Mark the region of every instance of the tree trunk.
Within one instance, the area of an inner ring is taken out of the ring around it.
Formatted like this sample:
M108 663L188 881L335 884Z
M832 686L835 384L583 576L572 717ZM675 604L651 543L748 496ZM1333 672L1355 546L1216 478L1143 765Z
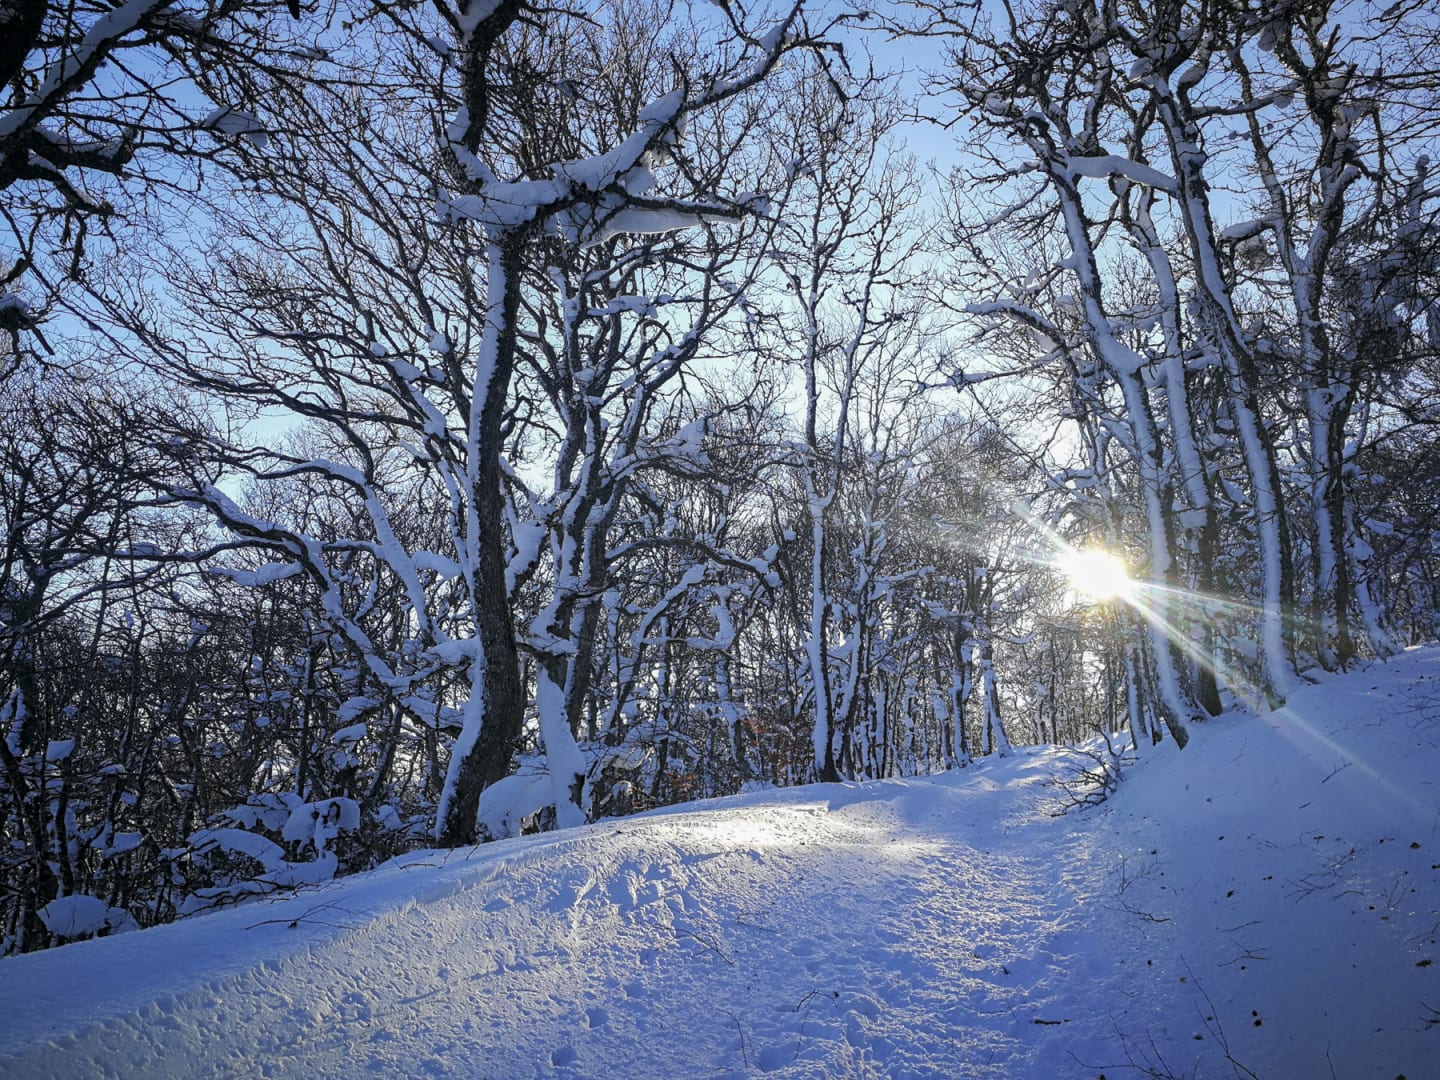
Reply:
M437 843L449 847L475 843L480 792L507 775L522 726L525 705L506 577L507 560L503 546L503 495L500 463L506 395L514 366L524 232L516 231L491 236L486 323L471 402L472 419L468 450L470 506L465 540L472 554L467 579L475 619L476 647L470 668L471 693L464 709L464 723L452 755L437 815Z

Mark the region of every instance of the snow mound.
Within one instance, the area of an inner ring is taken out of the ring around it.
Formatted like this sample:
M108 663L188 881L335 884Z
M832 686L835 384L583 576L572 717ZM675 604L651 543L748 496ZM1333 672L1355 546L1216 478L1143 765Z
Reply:
M73 939L93 934L107 926L110 908L103 900L92 896L76 894L52 900L38 912L40 918L50 932L64 938Z

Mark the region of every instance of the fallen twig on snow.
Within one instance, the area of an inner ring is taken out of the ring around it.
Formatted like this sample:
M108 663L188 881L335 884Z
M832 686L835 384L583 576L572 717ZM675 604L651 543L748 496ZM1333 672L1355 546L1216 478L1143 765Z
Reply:
M1078 771L1070 775L1057 776L1050 782L1062 793L1048 813L1053 817L1063 816L1074 810L1097 806L1103 803L1118 789L1122 768L1133 763L1134 757L1126 757L1124 749L1117 750L1109 734L1101 729L1100 734L1105 743L1104 751L1069 747L1068 753L1081 760Z

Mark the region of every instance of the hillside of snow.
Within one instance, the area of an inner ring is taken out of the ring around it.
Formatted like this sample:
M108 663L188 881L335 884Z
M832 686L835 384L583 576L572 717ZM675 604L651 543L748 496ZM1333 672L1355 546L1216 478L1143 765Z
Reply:
M366 875L156 928L0 961L0 1077L191 1076L736 1077L1398 1077L1440 1077L1440 834L1440 651L1432 647L1307 687L1274 715L1231 714L1196 728L1188 750L1145 749L1104 806L1053 817L1065 791L1053 784L1085 760L1059 748L1030 749L931 780L809 787L742 796L457 852L415 852Z

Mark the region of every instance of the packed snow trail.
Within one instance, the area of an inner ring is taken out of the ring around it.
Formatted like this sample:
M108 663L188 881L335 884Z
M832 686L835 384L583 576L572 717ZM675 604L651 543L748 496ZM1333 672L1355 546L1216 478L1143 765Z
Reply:
M809 787L744 795L456 853L426 852L282 901L254 903L164 927L0 961L0 1076L440 1076L509 1078L812 1077L1054 1078L1140 1075L1423 1078L1440 1075L1440 1025L1428 1025L1424 1002L1440 1007L1440 967L1430 964L1440 923L1440 653L1429 649L1302 692L1273 717L1228 716L1201 728L1186 752L1150 751L1103 808L1056 818L1053 779L1074 761L1064 750L1033 748L934 780Z
M574 832L495 845L444 865L441 852L400 860L374 874L277 904L253 905L154 930L7 962L5 1006L19 1027L75 1032L37 1042L0 1072L31 1075L63 1074L335 1076L359 1075L562 1076L898 1076L1065 1075L1081 1033L1106 1034L1108 1005L1095 993L1106 981L1082 945L1083 906L1063 868L1090 864L1067 854L1074 821L1047 817L1056 753L1028 752L946 781L817 786L719 801L702 809L614 820ZM26 968L48 968L51 994L25 994ZM53 970L69 960L76 983Z

